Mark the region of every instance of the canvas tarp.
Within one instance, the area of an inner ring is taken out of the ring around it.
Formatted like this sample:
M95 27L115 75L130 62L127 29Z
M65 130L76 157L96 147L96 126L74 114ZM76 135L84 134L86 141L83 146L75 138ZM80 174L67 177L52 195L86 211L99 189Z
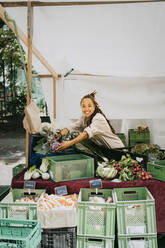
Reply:
M136 126L142 120L147 120L150 126L159 137L160 146L165 146L165 140L164 128L165 120L164 116L165 102L165 34L164 30L165 24L165 2L158 2L156 3L145 3L102 5L80 6L70 6L34 7L33 12L33 43L57 73L64 74L72 68L74 68L73 72L103 75L102 77L70 76L57 80L57 118L64 123L68 119L72 119L77 117L81 114L79 105L80 99L83 95L95 89L98 91L98 100L108 118L121 120L123 130L123 126L128 127ZM7 12L15 19L18 26L27 34L27 8L21 7L16 8L6 8ZM42 82L46 97L49 102L49 112L53 117L52 110L53 106L52 91L52 79L43 79ZM33 67L40 73L49 73L41 64L33 55ZM108 74L110 77L103 77Z

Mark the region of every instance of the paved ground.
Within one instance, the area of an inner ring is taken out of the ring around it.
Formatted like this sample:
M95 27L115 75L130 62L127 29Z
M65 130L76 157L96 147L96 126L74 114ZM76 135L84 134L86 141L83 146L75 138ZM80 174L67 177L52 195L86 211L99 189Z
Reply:
M0 136L0 164L1 176L0 185L10 185L12 177L12 168L21 163L25 163L25 132L23 128L15 128L11 129L11 127L9 131L9 129L1 129Z

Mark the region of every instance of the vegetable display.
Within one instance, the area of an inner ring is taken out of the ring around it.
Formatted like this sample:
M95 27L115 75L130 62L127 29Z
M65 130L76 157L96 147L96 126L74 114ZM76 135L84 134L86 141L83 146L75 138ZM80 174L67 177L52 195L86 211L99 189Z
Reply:
M63 208L61 209L76 208L77 206L77 196L76 194L64 196L51 194L52 195L49 195L46 193L40 196L36 196L34 199L32 196L24 197L20 198L22 199L18 199L14 202L19 203L38 203L39 205L39 209L42 210L49 210ZM15 206L15 210L20 210L20 207L20 206L16 207ZM21 206L21 208L23 211L24 209Z
M41 138L38 140L33 148L33 151L40 154L47 155L45 154L56 153L61 153L61 151L58 151L56 150L59 146L61 142L67 140L71 140L75 138L80 133L76 132L72 132L66 133L68 134L64 136L58 141L56 140L55 135L56 133L60 132L60 129L55 126L53 126L53 124L45 122L41 124L40 132Z
M116 177L120 179L118 180L125 181L131 181L135 179L147 180L152 178L152 174L151 176L150 172L146 172L137 161L131 158L129 154L125 155L123 155L119 161L112 160L107 162L101 162L103 163L98 162L97 173L97 175L104 179L112 179Z
M47 180L51 177L50 176L48 172L48 164L49 166L47 159L45 158L43 158L42 163L40 166L40 169L38 169L37 170L36 165L34 165L27 170L24 174L24 180L36 179L41 177L43 180Z
M116 176L118 171L113 167L113 163L112 163L108 161L109 162L98 162L97 173L101 178L106 179L112 179Z
M156 144L138 144L134 146L131 150L132 153L136 153L148 156L149 161L153 155L154 155L157 160L165 160L165 154L161 151L159 146Z

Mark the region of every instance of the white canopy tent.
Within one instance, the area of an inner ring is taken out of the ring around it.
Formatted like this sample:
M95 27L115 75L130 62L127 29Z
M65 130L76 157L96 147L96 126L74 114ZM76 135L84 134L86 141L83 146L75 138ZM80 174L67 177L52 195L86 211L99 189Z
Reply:
M165 147L165 76L165 34L164 30L165 26L165 2L148 2L124 3L124 1L116 2L105 4L105 2L95 1L86 2L86 5L74 5L75 0L71 2L64 0L63 5L60 1L49 1L49 3L54 3L54 6L33 6L33 43L54 71L62 75L56 82L57 91L56 102L56 118L65 126L68 120L72 120L78 118L81 113L79 105L80 100L83 95L96 89L97 93L97 100L108 118L112 120L112 123L118 132L123 132L127 133L128 128L135 128L139 125L148 125L151 131L151 142L159 144L161 147ZM25 34L27 33L27 7L16 6L10 7L4 6L7 12L15 21ZM41 77L43 87L48 104L50 116L53 118L53 79L49 77ZM39 74L50 74L50 70L44 66L34 55L31 63ZM65 73L69 71L72 67L74 69L71 75L64 77ZM0 3L6 3L10 1L0 1ZM39 1L42 3L48 3L48 1ZM64 3L71 4L65 7ZM61 6L55 5L56 2ZM95 6L91 3L95 2Z

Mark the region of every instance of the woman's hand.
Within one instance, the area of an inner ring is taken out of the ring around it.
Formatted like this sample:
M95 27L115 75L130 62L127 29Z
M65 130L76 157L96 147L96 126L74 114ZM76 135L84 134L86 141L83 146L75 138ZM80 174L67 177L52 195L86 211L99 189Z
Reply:
M56 132L55 134L55 138L57 141L62 137L61 132Z
M61 151L71 146L72 145L72 141L63 141L60 145L56 150L59 151Z

